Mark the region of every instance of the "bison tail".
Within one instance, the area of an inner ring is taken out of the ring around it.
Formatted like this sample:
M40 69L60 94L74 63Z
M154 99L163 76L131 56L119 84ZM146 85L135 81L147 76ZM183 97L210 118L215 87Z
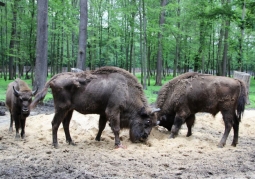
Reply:
M48 91L48 88L47 87L45 88L41 91L38 93L37 93L32 102L30 105L31 110L32 109L35 108L38 103L45 98L46 95Z
M237 118L239 122L241 122L241 118L244 112L247 98L247 92L245 84L241 81L240 82L240 92L237 105Z

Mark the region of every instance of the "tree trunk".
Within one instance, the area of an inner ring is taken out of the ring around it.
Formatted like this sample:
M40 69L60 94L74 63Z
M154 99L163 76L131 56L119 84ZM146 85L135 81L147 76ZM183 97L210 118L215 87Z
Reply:
M226 75L227 69L226 70L227 65L227 60L228 56L227 58L228 50L228 30L230 25L230 21L228 18L226 21L225 27L224 42L223 58L222 61L223 62L222 65L222 76L226 76L227 74Z
M162 66L163 58L162 49L163 47L162 48L163 33L162 35L163 31L163 26L165 22L165 11L164 7L167 5L168 1L169 0L161 0L161 4L162 10L160 14L159 22L159 26L161 30L162 31L158 32L158 44L157 61L157 68L156 81L155 85L157 86L161 86L162 84Z
M37 4L38 9L37 20L37 32L36 51L36 55L35 74L35 80L33 85L34 89L38 88L39 91L42 90L46 82L47 74L47 54L48 34L47 28L48 24L48 0L43 0L45 1L38 1Z
M217 69L218 67L217 71L217 75L221 76L222 74L222 60L221 62L222 58L222 54L221 56L222 48L222 42L224 34L223 26L224 26L223 20L220 28L219 40L218 44L217 59Z
M86 53L87 35L87 27L88 15L87 0L80 0L80 19L79 36L79 49L78 54L77 65L76 67L80 69L85 70L86 58Z
M19 0L14 0L13 9L12 8L13 16L11 32L10 49L10 53L11 55L9 57L9 80L13 80L15 71L14 70L14 56L16 40L14 39L16 39L17 31L16 27L17 21L16 23L17 19L17 11Z
M179 36L180 28L180 21L177 21L177 27L178 31L176 35L176 44L175 53L174 64L173 73L173 77L177 76L176 75L176 69L177 71L180 55L180 34ZM181 13L180 6L180 0L176 1L178 2L177 15L177 19L179 19Z
M143 39L142 37L143 43L143 52L142 50L143 56L143 75L144 73L143 80L143 89L146 90L147 88L147 83L146 85L147 77L147 51L146 53L147 47L147 43L146 26L147 26L146 21L146 15L145 11L146 13L144 2L146 0L142 0L142 13L143 11L142 16L142 33Z
M239 44L238 59L237 57L239 71L242 71L242 62L243 58L242 60L243 56L243 40L244 36L245 24L245 20L244 22L245 16L245 12L246 8L245 6L245 2L246 1L242 0L243 6L242 15L242 19L241 23L242 23L240 27L241 31L241 34L239 38L238 37Z

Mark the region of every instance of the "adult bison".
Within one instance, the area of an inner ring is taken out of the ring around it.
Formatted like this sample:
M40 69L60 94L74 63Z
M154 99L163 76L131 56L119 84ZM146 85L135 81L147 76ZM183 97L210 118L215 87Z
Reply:
M31 106L35 106L38 102L44 98L49 87L51 88L54 100L55 111L55 115L52 122L53 146L58 148L57 133L60 123L62 122L67 142L70 144L74 144L71 138L69 130L69 124L74 110L75 110L83 114L100 114L99 123L99 130L95 140L100 141L101 134L105 127L107 121L109 121L112 130L115 136L115 144L116 148L122 147L119 136L120 128L130 128L130 140L133 142L142 141L146 140L151 131L152 127L156 125L157 121L155 113L158 110L153 110L149 107L141 86L133 75L122 69L115 67L103 67L92 72L83 72L73 73L69 72L57 74L53 77L45 84L45 88L39 93L35 97L34 101L32 102Z
M15 81L11 82L8 86L6 93L6 105L10 112L11 119L10 120L10 126L9 131L12 132L13 130L13 122L15 122L16 134L15 138L24 138L25 136L25 126L26 118L29 116L30 112L30 108L29 106L32 101L32 98L35 94L37 90L33 91L31 91L31 90L25 82L20 79L16 79ZM21 128L21 135L19 135L19 128Z
M225 132L218 146L222 147L226 144L226 140L232 127L234 131L232 146L236 146L238 142L238 137L239 123L241 120L242 113L244 112L247 95L245 84L239 80L226 77L209 75L192 72L188 72L177 77L171 80L162 87L158 94L157 105L161 110L158 114L158 124L168 129L171 133L170 138L174 138L177 134L182 124L186 122L188 129L187 137L191 135L191 127L193 126L195 119L195 113L200 112L206 112L211 113L214 117L219 111L222 113L225 126Z

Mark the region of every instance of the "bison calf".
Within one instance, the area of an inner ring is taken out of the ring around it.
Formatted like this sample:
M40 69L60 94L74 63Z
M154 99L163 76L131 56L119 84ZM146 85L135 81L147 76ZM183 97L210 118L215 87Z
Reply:
M20 138L19 132L19 128L21 128L21 137L24 138L25 136L25 125L26 119L29 115L30 114L30 110L29 106L32 101L32 96L34 96L37 90L33 91L31 91L31 90L25 82L19 79L14 80L16 81L10 83L8 86L6 94L6 105L10 112L10 126L9 131L12 132L13 130L13 120L15 123L16 133L16 137L14 138Z
M193 72L189 72L181 75L171 80L162 87L158 94L157 105L161 110L158 115L159 119L158 124L172 131L171 132L170 138L174 138L177 134L182 124L186 122L188 129L187 137L191 135L191 127L193 126L195 119L195 113L200 112L206 112L210 113L214 116L220 111L222 114L225 126L225 131L221 140L218 146L222 147L226 144L226 140L232 127L234 131L232 146L236 146L238 142L238 137L239 123L241 120L242 113L244 112L247 95L245 83L239 80L226 77L201 74Z

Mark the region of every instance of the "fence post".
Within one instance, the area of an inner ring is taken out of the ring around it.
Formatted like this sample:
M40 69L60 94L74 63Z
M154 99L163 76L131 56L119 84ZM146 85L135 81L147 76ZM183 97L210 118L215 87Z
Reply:
M250 74L244 72L234 71L234 76L232 76L236 79L242 80L246 85L248 95L247 96L247 100L246 104L249 105L250 105L249 95L250 83L250 76L251 78Z

